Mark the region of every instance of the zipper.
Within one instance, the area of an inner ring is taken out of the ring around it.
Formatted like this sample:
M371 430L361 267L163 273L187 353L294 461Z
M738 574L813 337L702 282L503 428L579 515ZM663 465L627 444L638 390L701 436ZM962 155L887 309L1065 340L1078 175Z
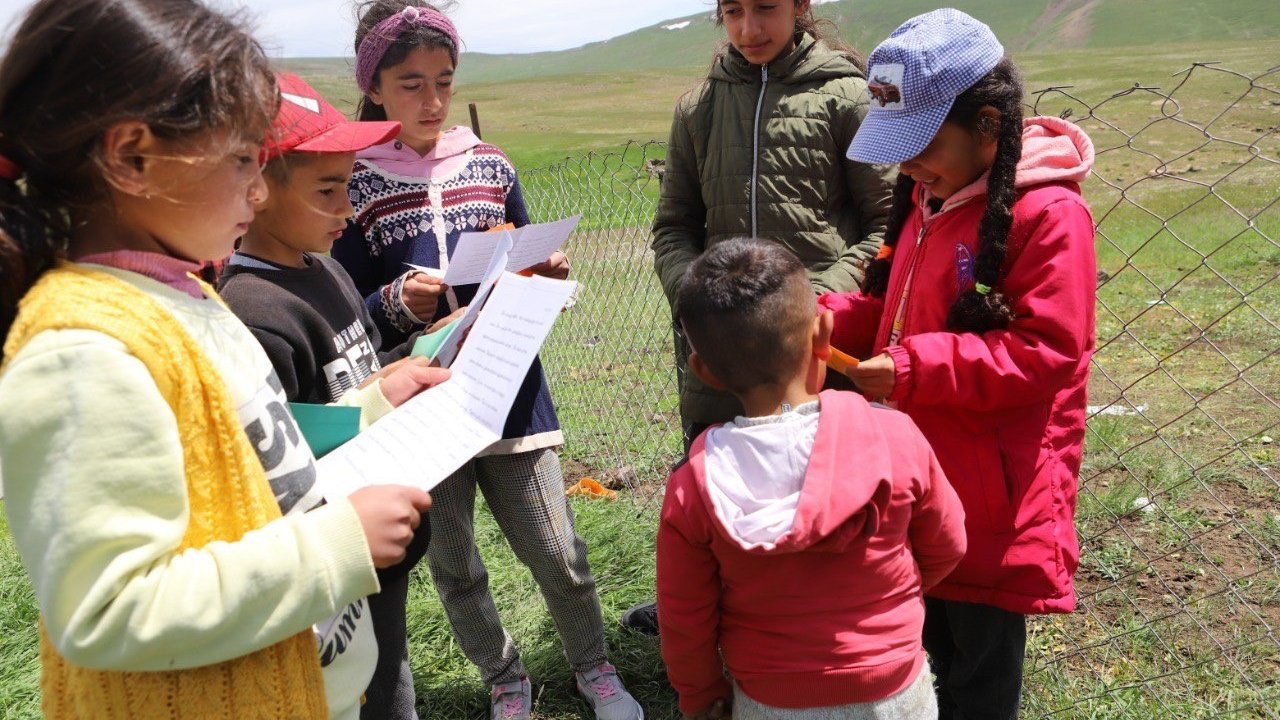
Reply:
M444 210L442 191L442 183L437 179L433 178L429 180L428 195L432 208L432 231L436 238L439 270L446 271L449 265L449 257L446 240L447 236L443 214ZM451 312L459 308L460 304L454 289L451 287L446 290L446 305Z
M902 321L902 326L899 332L899 342L907 333L907 322L910 306L910 296L908 292L912 286L914 277L922 258L922 244L926 234L928 224L921 211L921 226L912 250L908 268L902 279L893 292L886 292L885 298L895 298L895 307L889 329L882 342L886 345L890 342L893 334L892 324L900 314Z
M768 66L764 64L761 68L762 83L756 106L753 136L753 155L750 196L751 232L752 239L758 237L758 212L757 199L759 164L760 142L760 124L763 106L768 83Z

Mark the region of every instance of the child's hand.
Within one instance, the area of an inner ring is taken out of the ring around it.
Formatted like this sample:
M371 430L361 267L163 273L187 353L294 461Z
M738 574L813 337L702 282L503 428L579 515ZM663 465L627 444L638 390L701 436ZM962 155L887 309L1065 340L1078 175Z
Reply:
M732 715L732 697L726 698L718 698L713 703L703 710L693 715L683 715L684 720L728 720Z
M896 375L895 365L889 353L883 353L874 357L862 361L855 367L851 368L847 374L864 394L871 398L888 398L894 390Z
M443 328L452 322L460 318L467 311L467 306L463 306L449 315L434 322L425 330L426 334L433 333Z
M570 266L566 255L560 251L555 251L547 261L530 267L528 270L534 274L561 280L567 279L570 272Z
M363 488L352 494L349 499L361 522L375 567L381 569L398 564L405 556L406 549L421 521L421 514L431 507L431 496L420 489L404 486L382 485Z
M402 288L402 301L412 314L419 318L430 318L435 314L439 297L447 291L448 287L440 279L422 272L415 272L406 279Z
M421 392L442 383L450 377L451 370L431 366L432 361L424 357L411 357L398 362L388 367L388 371L381 379L381 392L392 407L398 407Z

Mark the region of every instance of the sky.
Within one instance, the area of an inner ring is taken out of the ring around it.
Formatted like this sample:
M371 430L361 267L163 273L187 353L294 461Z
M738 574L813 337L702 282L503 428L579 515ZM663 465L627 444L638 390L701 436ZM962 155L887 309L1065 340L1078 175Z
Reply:
M466 51L489 53L517 53L566 49L606 39L668 19L712 11L713 0L457 0L450 14L459 28ZM354 0L213 0L215 5L248 7L256 20L258 36L273 57L350 56L354 33ZM17 21L31 4L30 0L0 1L0 27L5 47Z

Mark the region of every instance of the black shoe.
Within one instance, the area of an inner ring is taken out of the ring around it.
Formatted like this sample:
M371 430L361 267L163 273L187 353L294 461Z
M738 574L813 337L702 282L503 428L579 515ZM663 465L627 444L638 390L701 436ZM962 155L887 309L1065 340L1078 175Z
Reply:
M643 634L654 636L659 636L658 616L656 602L648 602L633 606L624 612L620 620L622 626Z

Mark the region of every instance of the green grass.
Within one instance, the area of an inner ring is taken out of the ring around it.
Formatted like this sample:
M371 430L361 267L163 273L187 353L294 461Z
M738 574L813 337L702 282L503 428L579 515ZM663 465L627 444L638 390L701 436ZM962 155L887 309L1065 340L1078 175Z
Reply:
M1210 126L1216 141L1165 117L1171 106L1153 91L1142 90L1108 101L1095 110L1061 93L1046 94L1039 109L1052 115L1068 110L1095 136L1099 175L1085 190L1101 228L1098 266L1111 276L1099 287L1098 351L1089 403L1146 406L1142 416L1095 417L1089 423L1077 518L1083 552L1076 614L1033 621L1026 684L1026 717L1089 718L1206 717L1275 718L1261 709L1280 705L1280 515L1279 446L1263 437L1279 437L1280 338L1273 323L1280 321L1280 169L1260 159L1232 172L1252 152L1230 142L1253 143L1259 156L1280 157L1280 140L1266 131L1277 124L1276 74L1252 89L1238 78L1198 69L1175 94L1182 116L1203 124L1238 97L1242 99ZM667 304L653 276L647 242L657 184L643 164L662 155L660 147L622 144L664 139L675 99L696 82L705 64L701 59L668 69L566 74L460 86L453 120L465 123L467 101L479 103L486 137L504 147L520 167L535 220L583 212L584 223L567 248L582 288L578 305L561 317L543 354L568 439L564 455L571 477L588 473L626 488L622 502L574 502L598 580L614 659L651 718L677 717L654 640L622 634L614 623L622 608L652 595L654 525L664 469L679 451ZM1172 92L1192 60L1222 60L1225 67L1256 75L1280 59L1280 40L1019 54L1031 88L1071 84L1070 94L1092 106L1137 82ZM476 523L497 603L533 674L540 718L586 718L585 708L570 690L570 673L535 587L482 508ZM455 645L424 571L415 576L411 614L412 659L426 718L483 718L486 691ZM38 717L34 599L6 532L0 524L0 719ZM350 80L321 62L302 69L341 107L351 108ZM1134 507L1139 496L1156 502L1150 513ZM1103 3L1097 18L1127 6Z

